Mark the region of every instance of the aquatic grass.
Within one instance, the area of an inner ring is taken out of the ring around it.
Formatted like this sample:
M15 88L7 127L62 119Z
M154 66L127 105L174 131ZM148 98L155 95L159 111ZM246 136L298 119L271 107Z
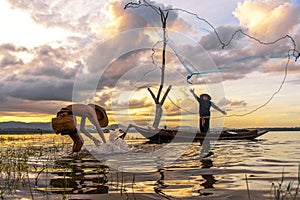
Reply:
M284 184L285 183L284 168L281 175L280 183L276 184L273 182L272 181L270 192L270 199L281 200L296 200L298 196L299 192L300 184L300 162L298 165L298 171L297 184L295 188L294 185L294 180L288 182L288 183L285 187ZM248 178L246 174L245 177L248 199L251 200L249 185Z
M67 147L67 143L63 137L63 142L54 140L58 138L50 135L50 137L46 137L47 145L41 145L45 142L45 136L37 135L5 135L0 137L1 144L0 155L0 199L4 199L7 197L12 197L21 191L25 191L29 194L31 199L34 199L34 192L38 192L35 187L37 187L41 174L46 174L56 168L54 161L61 157L56 154ZM38 146L34 146L39 143L42 144ZM64 198L67 199L66 194Z
M115 191L118 191L123 199L129 199L129 194L130 192L133 196L131 197L135 200L136 200L135 193L135 187L137 187L136 180L136 175L131 173L126 173L122 171L111 171L109 174L109 180L110 180L108 184L112 187L114 187Z
M135 174L133 174L132 183L131 187L132 185L132 192L134 200L136 200L134 186L136 185L135 182Z
M247 188L248 200L251 200L250 191L249 187L248 178L246 174L245 176L246 184Z
M6 194L10 195L14 193L18 187L19 186L25 187L30 184L26 176L26 172L28 171L27 161L29 156L28 151L24 150L20 151L21 150L13 148L9 148L5 151L0 152L0 169L1 173L0 175L0 179L1 187L0 185L1 195L2 200Z
M270 198L271 200L273 196L275 200L296 200L298 196L300 184L300 162L298 165L298 173L297 184L294 188L294 180L288 182L287 186L284 186L285 180L284 174L284 170L283 169L282 174L280 182L278 184L272 183L270 193Z
M69 199L68 198L69 192L67 190L68 187L69 189L70 183L67 179L70 177L67 177L66 173L63 174L63 179L62 184L63 182L62 186L63 190L62 195L63 200ZM71 167L71 164L70 164L68 168Z
M31 199L34 199L34 192L39 192L35 188L38 184L41 173L47 173L51 171L55 168L54 161L60 157L56 155L60 150L65 148L66 145L62 145L59 143L52 143L51 146L31 146L30 142L39 140L39 137L35 136L5 136L0 139L2 142L6 143L0 151L0 199L4 199L7 197L12 197L20 191L27 191L27 194L29 194ZM67 200L67 195L63 194L63 198ZM16 140L18 143L16 144Z

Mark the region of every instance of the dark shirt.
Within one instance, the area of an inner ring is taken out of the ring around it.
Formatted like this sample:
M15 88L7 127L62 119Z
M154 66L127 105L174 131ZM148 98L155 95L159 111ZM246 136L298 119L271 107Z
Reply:
M201 98L197 97L197 100L199 104L199 113L200 117L206 117L210 116L210 109L213 103L209 100L206 100L206 101Z

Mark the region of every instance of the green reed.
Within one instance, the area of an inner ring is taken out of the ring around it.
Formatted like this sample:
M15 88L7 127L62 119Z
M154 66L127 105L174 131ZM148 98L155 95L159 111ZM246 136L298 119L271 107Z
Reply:
M298 196L300 184L300 162L298 165L298 176L297 183L296 185L294 180L290 181L289 181L287 185L285 183L284 170L283 170L280 182L278 183L277 184L273 182L271 186L271 197L273 193L274 200L295 200Z
M28 191L31 199L35 199L33 193L36 192L35 188L38 184L40 175L43 173L48 173L48 171L52 171L55 166L53 164L55 160L60 156L56 156L57 152L58 152L66 148L66 143L58 143L53 141L51 146L47 147L41 146L30 146L29 141L37 141L39 138L35 136L29 137L22 137L13 136L15 137L8 136L10 137L0 137L0 142L12 142L0 151L0 199L4 199L9 196L12 196L16 194L17 190L24 189ZM16 141L21 142L22 145L14 146ZM66 195L64 195L63 199L66 199ZM30 176L35 177L30 179Z
M273 200L273 199L278 200L296 200L298 196L300 187L300 162L298 165L298 174L297 181L296 185L294 180L289 181L286 185L285 182L286 182L284 174L284 170L282 171L281 180L277 184L273 182L271 185L270 194L270 199ZM245 175L246 186L247 186L248 199L251 200L251 198L249 186L248 179L247 175Z
M21 149L23 150L12 148L14 147L11 147L4 151L1 151L0 156L0 172L1 170L0 179L0 184L1 182L0 190L1 198L3 199L5 194L13 194L14 191L20 186L24 187L30 185L27 178L28 172L27 174L29 166L27 164L28 159L32 152L28 149Z

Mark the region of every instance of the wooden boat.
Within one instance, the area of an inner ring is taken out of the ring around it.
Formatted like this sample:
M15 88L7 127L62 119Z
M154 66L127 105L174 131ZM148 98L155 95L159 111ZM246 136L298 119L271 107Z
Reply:
M246 129L232 129L224 130L220 132L210 132L206 134L204 133L199 133L201 132L194 133L190 131L179 131L175 129L174 130L170 129L162 129L156 130L148 128L138 127L140 126L131 125L135 130L141 134L151 142L156 143L168 143L172 141L174 139L175 142L194 141L201 141L205 139L218 140L252 140L268 132L268 130Z

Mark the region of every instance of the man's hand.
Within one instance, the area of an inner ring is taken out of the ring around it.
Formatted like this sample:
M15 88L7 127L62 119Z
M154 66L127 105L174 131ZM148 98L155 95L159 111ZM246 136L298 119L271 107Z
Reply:
M93 143L94 142L96 146L100 146L101 142L97 139L93 139Z
M194 88L193 88L189 90L191 91L190 92L194 93Z

